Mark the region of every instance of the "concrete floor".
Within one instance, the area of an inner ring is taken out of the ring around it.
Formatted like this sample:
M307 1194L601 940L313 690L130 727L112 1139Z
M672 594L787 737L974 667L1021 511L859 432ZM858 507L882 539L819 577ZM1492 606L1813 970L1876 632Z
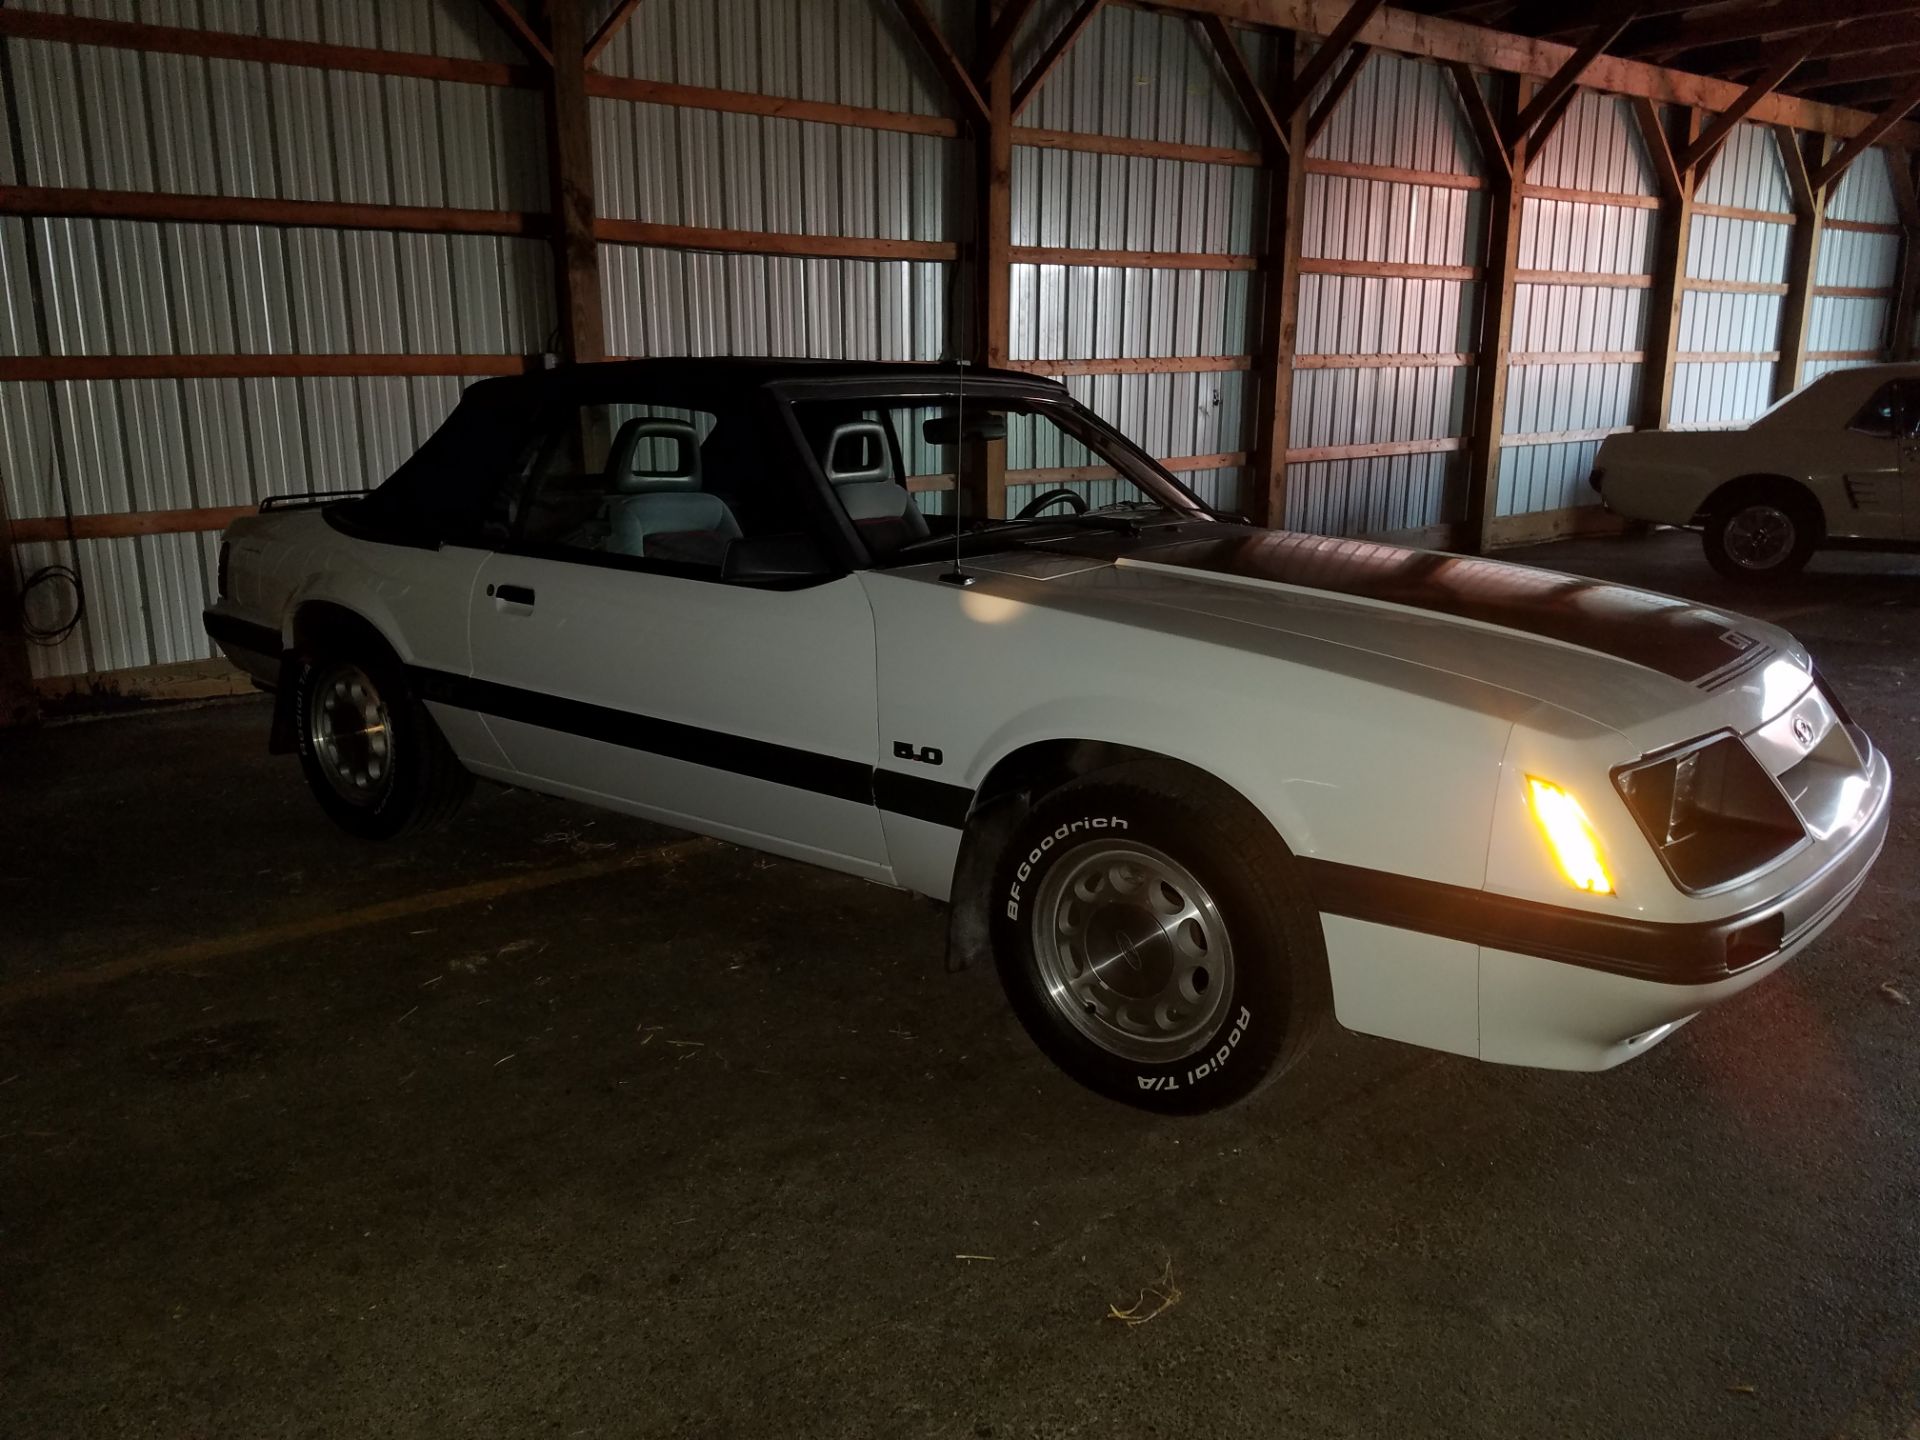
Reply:
M1092 1098L1051 1069L1014 1025L989 974L944 975L938 911L879 888L520 793L487 790L447 832L383 849L350 843L324 824L291 763L264 755L265 706L253 702L52 728L0 748L0 1435L516 1435L1897 1437L1920 1437L1920 805L1903 789L1888 853L1853 911L1798 963L1626 1068L1593 1077L1502 1069L1336 1031L1286 1084L1227 1116L1164 1123ZM1825 558L1786 592L1732 601L1685 536L1543 547L1524 558L1735 604L1784 620L1807 640L1902 772L1920 763L1920 563L1883 557ZM1180 1302L1137 1329L1106 1317L1169 1272Z

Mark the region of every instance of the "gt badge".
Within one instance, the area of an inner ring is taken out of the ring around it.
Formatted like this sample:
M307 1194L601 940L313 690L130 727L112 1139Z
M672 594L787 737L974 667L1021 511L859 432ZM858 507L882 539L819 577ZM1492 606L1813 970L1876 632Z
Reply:
M1719 639L1738 651L1744 652L1751 648L1756 642L1753 637L1748 636L1734 630L1726 630L1721 633Z

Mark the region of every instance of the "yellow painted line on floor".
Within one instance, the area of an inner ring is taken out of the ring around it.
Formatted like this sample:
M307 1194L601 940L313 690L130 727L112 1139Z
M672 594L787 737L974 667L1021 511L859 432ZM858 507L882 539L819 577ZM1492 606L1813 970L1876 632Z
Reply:
M132 954L87 967L46 973L0 988L0 1006L32 998L68 993L151 971L189 967L270 948L442 910L487 902L625 871L668 865L720 847L716 841L698 837L582 863L528 871L225 936L192 941L158 951Z

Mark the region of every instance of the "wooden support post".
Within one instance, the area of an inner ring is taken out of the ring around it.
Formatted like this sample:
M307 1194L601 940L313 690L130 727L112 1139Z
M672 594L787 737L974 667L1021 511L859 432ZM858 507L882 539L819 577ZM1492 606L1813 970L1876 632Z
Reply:
M547 7L548 45L552 58L546 94L556 280L562 359L569 361L596 361L605 358L604 325L595 219L594 169L585 57L587 42L583 0L551 0Z
M1791 235L1786 278L1787 289L1781 308L1778 351L1771 396L1776 401L1795 391L1802 382L1813 291L1824 224L1827 192L1815 179L1826 159L1827 136L1808 136L1803 143L1797 131L1777 126L1774 131L1793 197L1796 219Z
M1685 153L1697 138L1700 122L1698 110L1686 106L1677 133L1670 137L1653 101L1637 97L1632 104L1655 174L1661 202L1652 274L1654 284L1648 298L1636 422L1641 429L1661 429L1670 424L1674 381L1692 225L1695 183L1694 171L1679 168L1676 153Z
M1504 420L1529 140L1519 121L1525 111L1517 78L1501 77L1505 93L1496 129L1510 147L1502 154L1486 154L1483 168L1487 177L1487 233L1479 341L1475 348L1474 400L1467 446L1467 495L1460 546L1473 553L1485 553L1490 544L1496 509L1501 434ZM1464 84L1479 93L1468 76ZM1462 98L1474 109L1463 88Z
M972 246L974 314L972 357L976 364L1004 368L1010 357L1012 238L1011 216L1012 116L1013 100L1012 45L1004 45L980 80L986 122L976 125L976 232ZM972 445L967 475L963 476L962 513L1002 519L1006 513L1006 443L1004 439ZM993 26L1011 0L981 8L981 47L985 53L993 34Z
M1304 225L1309 116L1306 105L1295 106L1284 122L1283 144L1270 156L1267 236L1262 281L1262 326L1255 363L1259 374L1259 399L1251 457L1251 477L1247 508L1256 524L1285 529L1287 521L1286 492L1298 307L1300 262ZM1283 37L1283 74L1291 78L1295 70L1295 37L1290 33Z

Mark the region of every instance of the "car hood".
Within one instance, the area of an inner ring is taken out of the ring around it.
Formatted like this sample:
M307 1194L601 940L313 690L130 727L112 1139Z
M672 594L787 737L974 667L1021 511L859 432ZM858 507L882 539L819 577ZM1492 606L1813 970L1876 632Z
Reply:
M1351 540L1210 524L1131 536L1091 536L966 562L982 584L1013 599L1090 611L1116 621L1218 639L1220 622L1358 649L1511 693L1625 733L1686 711L1692 723L1750 729L1800 697L1809 681L1809 657L1790 634L1762 622L1670 596L1505 562Z

